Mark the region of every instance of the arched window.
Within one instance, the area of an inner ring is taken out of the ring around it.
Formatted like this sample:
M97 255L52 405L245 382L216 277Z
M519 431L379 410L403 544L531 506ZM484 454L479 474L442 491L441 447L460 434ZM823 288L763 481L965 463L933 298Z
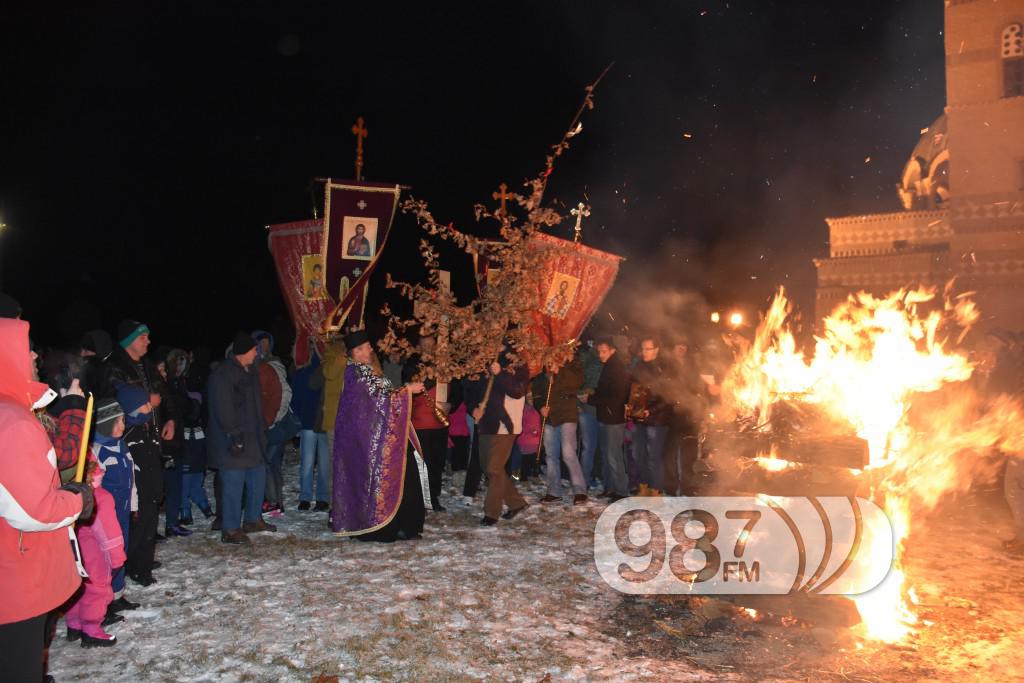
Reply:
M1001 52L1004 76L1004 97L1024 96L1024 26L1020 23L1009 24L1003 31L1001 38Z

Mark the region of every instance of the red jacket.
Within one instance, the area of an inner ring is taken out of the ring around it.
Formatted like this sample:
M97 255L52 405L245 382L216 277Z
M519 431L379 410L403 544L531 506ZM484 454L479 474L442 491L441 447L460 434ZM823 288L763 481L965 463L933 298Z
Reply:
M58 490L60 483L54 450L43 428L32 412L32 406L49 388L32 380L28 340L29 325L24 321L0 319L0 625L22 621L48 612L67 600L81 584L72 555L67 527L74 523L81 511L81 499L74 493Z
M412 423L414 428L418 430L423 430L444 429L446 426L437 419L435 411L437 391L436 385L428 390L414 395L412 401Z

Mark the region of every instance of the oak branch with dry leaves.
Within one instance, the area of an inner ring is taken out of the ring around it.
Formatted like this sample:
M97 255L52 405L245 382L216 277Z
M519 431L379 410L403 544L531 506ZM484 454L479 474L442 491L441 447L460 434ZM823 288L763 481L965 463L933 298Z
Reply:
M501 241L484 240L455 229L453 225L438 222L430 212L426 201L410 198L401 203L403 212L414 215L418 224L428 235L420 241L420 253L428 272L427 282L413 284L393 280L388 273L387 287L394 289L414 304L412 317L404 318L395 315L386 304L381 312L388 321L388 330L377 346L382 353L410 354L413 350L407 338L413 329L420 337L436 337L435 348L422 354L422 379L445 381L482 375L507 347L510 362L517 364L528 360L535 366L561 367L571 359L577 345L576 339L553 347L530 330L531 313L539 310L543 255L530 241L536 232L560 223L565 218L553 209L542 204L546 188L557 158L570 148L570 140L582 131L582 114L593 107L593 91L612 65L609 65L593 84L586 86L583 102L563 137L546 156L544 171L523 183L524 193L508 193L505 200L517 208L491 211L481 204L474 205L476 220L494 219L500 222ZM459 305L452 293L441 284L439 259L431 238L449 241L476 259L485 259L491 269L485 282L479 282L479 297L467 305Z

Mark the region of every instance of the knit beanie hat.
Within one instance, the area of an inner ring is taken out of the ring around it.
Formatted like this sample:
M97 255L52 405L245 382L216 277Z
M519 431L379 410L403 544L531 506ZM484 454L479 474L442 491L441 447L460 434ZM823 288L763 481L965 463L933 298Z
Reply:
M113 435L111 434L118 417L124 416L124 412L116 399L112 398L106 398L99 401L96 409L95 428L97 433L109 438Z
M126 348L141 335L150 333L150 329L145 324L132 320L123 320L118 324L117 331L117 338L121 348Z
M149 413L139 413L140 408L147 404L149 400L149 396L147 392L142 386L126 384L117 388L117 400L125 415L126 425L130 426L142 424L149 420Z
M232 351L233 355L238 356L243 355L253 349L256 345L251 336L243 332L238 332L235 337L232 344Z

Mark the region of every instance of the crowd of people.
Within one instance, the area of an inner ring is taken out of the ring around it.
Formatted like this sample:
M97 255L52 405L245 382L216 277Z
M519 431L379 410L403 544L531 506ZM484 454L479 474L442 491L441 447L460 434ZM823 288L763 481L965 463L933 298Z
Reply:
M158 582L157 543L192 534L199 513L226 545L248 544L252 533L277 531L272 519L293 506L296 513L328 513L328 526L339 535L384 542L419 538L427 510L443 514L442 481L449 472L468 504L481 499L483 526L513 519L529 505L516 484L543 476L547 489L539 504L563 502L563 480L569 480L572 505L585 505L597 494L613 501L631 494L681 493L692 488L700 409L713 394L713 384L702 384L680 343L665 358L654 338L641 340L640 357L630 362L610 338L584 344L570 365L531 376L503 354L476 378L444 383L420 380L433 341L424 337L412 356L378 358L364 330L311 344L310 362L298 368L275 355L274 337L266 332L238 333L222 355L151 344L151 329L139 320L123 320L112 335L100 329L87 332L76 349L48 349L40 358L29 346L29 328L15 299L0 294L2 430L6 447L27 453L33 468L5 457L0 474L0 532L17 552L2 560L22 583L15 591L25 602L9 601L0 610L4 656L42 673L42 658L24 657L25 652L42 652L44 637L52 637L56 615L64 619L67 638L89 648L116 645L115 625L140 604L131 599L130 585L148 586ZM283 465L287 444L298 443L299 500L285 501Z
M293 510L297 514L324 513L333 532L365 541L390 542L420 538L427 512L445 513L442 483L447 476L466 506L480 505L482 527L511 521L530 505L519 489L521 482L543 481L544 493L535 504L585 506L598 497L612 502L631 495L696 495L701 488L701 434L706 414L718 399L720 377L696 362L685 339L664 343L655 336L586 339L568 365L544 369L532 378L524 365L511 363L507 351L476 376L446 383L423 379L434 340L423 337L410 357L378 357L365 330L311 342L309 362L299 367L276 356L274 337L265 331L239 332L222 354L151 345L149 326L133 319L120 322L113 337L101 329L85 333L78 348L49 350L40 359L30 346L29 329L15 300L0 294L0 434L5 450L19 455L0 459L0 567L7 583L0 607L0 666L16 680L43 680L43 646L63 618L66 638L87 647L113 647L122 611L138 609L129 588L158 582L157 543L192 534L198 512L227 545L249 544L251 534L278 530L271 520ZM1019 471L1007 469L1007 496L1016 517L1018 535L1006 548L1019 550L1024 534ZM298 445L298 499L286 501L283 470L287 445Z
M193 534L194 512L201 513L227 544L249 543L248 534L277 530L263 515L281 515L284 508L282 464L285 445L299 436L303 455L303 510L325 511L329 508L327 442L319 413L321 391L310 389L312 368L302 368L290 380L284 363L273 354L274 338L266 332L239 333L220 358L211 363L207 352L163 347L151 350L150 328L137 320L121 321L113 338L103 330L89 331L75 349L51 349L40 355L30 346L29 327L16 300L0 293L0 434L6 456L0 460L0 571L6 583L0 613L0 667L11 680L43 680L43 640L53 636L56 617L63 616L67 639L88 647L112 647L118 640L110 628L125 618L119 613L141 606L129 598L130 584L149 586L157 582L156 543ZM315 499L311 480L316 458L320 458ZM206 473L213 472L213 501L207 496Z

